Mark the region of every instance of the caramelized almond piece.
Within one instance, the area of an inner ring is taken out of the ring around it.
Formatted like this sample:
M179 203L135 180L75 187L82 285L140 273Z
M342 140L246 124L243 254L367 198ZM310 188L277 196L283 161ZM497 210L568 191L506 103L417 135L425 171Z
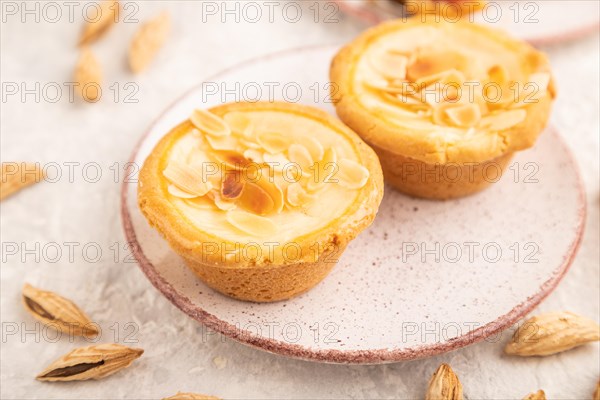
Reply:
M215 158L220 162L231 169L243 169L247 167L247 166L252 163L241 154L235 151L220 151L215 153Z
M288 150L289 160L300 165L303 170L306 170L315 163L310 153L306 147L302 145L298 144L291 144Z
M288 146L288 140L279 133L271 132L262 132L257 135L257 140L260 145L268 152L272 154L280 153L286 150Z
M508 83L508 73L505 68L501 65L495 65L489 68L487 72L489 81L496 83L501 86L505 86L506 83Z
M79 45L85 45L97 40L99 38L117 22L120 8L119 2L115 0L104 0L99 3L99 15L93 21L91 20L86 22L79 41Z
M198 195L192 194L180 189L175 185L174 184L170 184L167 189L170 194L176 197L182 198L185 199L190 199L198 197Z
M476 126L479 122L481 118L481 112L479 106L476 104L466 104L455 107L449 108L445 111L449 118L456 126L465 128L466 127L471 127Z
M392 52L386 52L370 58L371 63L376 70L387 79L404 79L406 76L406 72L408 63L408 59L406 56Z
M200 109L195 109L190 118L192 124L201 131L214 136L227 136L231 134L231 130L224 120L212 113L206 110Z
M346 159L340 159L338 162L339 172L334 177L338 179L340 185L350 189L359 189L365 185L370 175L369 170L360 164L352 160Z
M174 161L170 161L163 173L167 180L185 192L198 196L204 196L211 188L210 183L204 179L201 172L182 163Z
M298 207L303 205L313 199L313 196L309 195L305 190L300 183L295 182L289 185L286 190L287 195L286 199L289 204L294 207Z
M490 130L495 131L499 131L503 130L508 129L520 123L525 120L527 113L524 109L514 109L512 110L504 111L482 117L479 124L479 127Z
M229 172L225 174L225 178L222 184L220 193L223 199L227 200L231 200L236 199L240 196L242 191L244 187L244 182L240 173L236 171L237 172Z
M407 78L413 82L425 77L434 75L451 69L462 71L468 67L468 60L462 54L452 51L440 51L432 52L418 56L416 60L407 67Z
M267 174L263 172L255 184L257 185L269 195L273 201L273 212L278 213L283 210L284 202L284 195L282 190L272 178Z
M226 218L230 224L244 232L254 236L260 236L260 237L274 234L277 230L276 226L270 219L246 212L235 210L228 212Z
M261 215L265 215L273 212L275 207L275 203L272 197L261 187L255 183L247 182L244 186L237 203L240 207L254 214Z

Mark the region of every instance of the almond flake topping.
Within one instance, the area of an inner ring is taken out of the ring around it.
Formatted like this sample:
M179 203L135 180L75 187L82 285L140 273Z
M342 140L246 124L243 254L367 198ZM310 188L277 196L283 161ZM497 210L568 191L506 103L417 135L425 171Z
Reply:
M170 184L167 189L170 194L176 197L182 198L185 199L190 199L195 198L200 196L193 194L192 194L180 189L175 185L174 184Z
M177 161L171 161L163 172L163 174L173 185L187 193L198 196L204 196L211 188L210 183L204 179L201 172Z
M456 126L465 128L475 126L480 121L481 117L481 113L479 105L468 103L470 104L459 105L459 106L446 109L445 111L449 118Z
M404 79L406 75L408 60L406 56L397 53L389 52L385 52L372 60L372 64L379 73L388 79Z
M277 228L273 221L269 219L255 214L242 211L235 210L228 212L226 218L230 224L244 232L256 236L265 236L274 234L277 230Z
M190 119L194 126L201 131L214 136L227 136L231 134L231 130L228 124L226 124L224 120L212 113L208 111L200 109L195 109L190 118Z
M493 114L488 115L482 118L479 124L480 128L485 128L494 131L499 131L503 130L508 129L520 123L525 120L527 114L525 110L519 109L512 109L514 110L503 111Z
M231 112L226 114L223 118L225 122L230 128L234 132L247 138L253 138L253 127L250 119L245 113L241 112Z
M286 150L288 146L288 141L285 137L278 133L272 132L262 132L257 135L257 140L260 145L268 152L272 154L280 153Z
M289 204L294 207L298 207L303 205L312 200L313 196L309 195L304 189L300 183L295 182L289 185L286 190L287 195L286 199Z
M299 164L302 169L306 170L312 166L314 162L312 157L310 153L305 146L298 144L291 144L288 150L289 159L291 162Z
M341 186L351 189L358 189L364 186L368 180L370 174L367 168L352 160L346 159L339 159L338 164L339 170L336 177L338 179Z

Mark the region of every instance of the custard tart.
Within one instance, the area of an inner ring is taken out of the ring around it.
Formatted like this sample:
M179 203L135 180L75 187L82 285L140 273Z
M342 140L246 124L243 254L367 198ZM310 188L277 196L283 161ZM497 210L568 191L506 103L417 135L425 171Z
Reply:
M387 22L368 30L342 49L334 58L331 68L332 93L338 116L374 148L380 159L386 181L401 191L417 197L444 199L459 197L478 192L499 179L515 151L531 147L545 127L555 95L554 84L547 57L524 42L510 37L501 31L465 21L449 22L429 15L425 19L417 18Z
M311 107L278 102L227 103L208 110L195 110L188 119L172 129L154 148L141 169L138 190L139 207L151 225L160 232L193 272L209 286L228 296L243 300L266 302L287 299L311 288L323 279L336 263L349 242L373 221L383 195L383 176L376 154L355 133L329 114Z

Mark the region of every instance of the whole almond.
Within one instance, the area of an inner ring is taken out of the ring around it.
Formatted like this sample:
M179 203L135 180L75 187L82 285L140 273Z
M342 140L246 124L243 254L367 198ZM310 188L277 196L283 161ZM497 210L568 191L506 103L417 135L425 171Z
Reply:
M96 102L101 97L102 70L98 61L89 48L83 48L75 69L74 76L74 80L78 85L76 88L78 94L87 102Z
M1 200L22 189L35 183L41 182L44 178L43 171L37 163L13 162L5 162L1 164L0 189L0 200Z
M79 45L87 45L97 40L103 35L117 22L119 17L120 5L117 0L102 0L98 5L98 16L92 20L86 21L79 41Z
M163 12L156 17L143 24L134 35L130 46L129 55L129 64L131 69L134 73L138 73L147 67L160 49L164 44L168 36L170 29L170 17L167 12Z
M522 356L545 356L568 350L586 343L600 340L600 326L593 320L565 311L542 314L531 318L521 325L514 334L512 340L505 346L505 353Z
M44 324L57 330L71 335L91 337L98 335L99 331L97 327L82 310L69 300L52 292L38 289L28 284L25 284L22 292L23 303L28 312L35 318Z
M206 395L202 394L186 392L178 392L178 393L172 396L165 398L162 399L165 400L220 400L220 398L213 396Z
M522 399L524 400L546 400L546 396L544 391L542 390L538 390L537 392L531 393Z
M451 368L448 364L441 364L430 380L427 392L425 398L427 400L462 400L463 398L462 386L458 378Z
M69 381L95 379L100 379L113 374L124 368L128 367L132 362L143 354L143 350L129 347L117 344L104 344L100 345L79 348L72 351L55 361L35 378L42 381Z

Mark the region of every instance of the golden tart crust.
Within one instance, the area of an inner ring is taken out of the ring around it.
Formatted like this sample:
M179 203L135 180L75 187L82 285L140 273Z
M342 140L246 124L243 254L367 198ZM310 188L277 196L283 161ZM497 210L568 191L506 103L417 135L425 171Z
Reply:
M554 84L546 57L526 43L512 38L500 31L465 21L449 23L430 16L423 19L418 17L384 23L368 30L342 49L333 60L330 72L331 81L335 83L333 95L339 117L372 146L427 164L487 162L532 146L545 126L555 94ZM487 102L479 96L469 100L468 90L455 104L451 89L430 102L428 95L417 93L432 82L439 82L442 88L452 89L453 84L470 81L476 94L475 83L482 89L487 84L504 89L502 97L496 101L496 93L489 93ZM531 88L524 92L524 85L530 82L536 84L539 89ZM511 84L518 84L521 90L518 94L509 88ZM459 104L466 106L457 110Z
M273 301L285 299L307 290L323 279L335 264L348 243L373 221L383 195L383 178L377 156L356 134L327 113L311 107L278 102L272 103L227 103L207 111L196 110L190 119L173 128L156 146L146 160L140 172L138 202L141 210L151 225L158 230L192 270L210 286L225 294L242 300ZM293 163L299 166L300 174L288 174L286 180L279 166ZM323 174L325 165L338 166L334 175ZM216 165L219 172L209 174Z

